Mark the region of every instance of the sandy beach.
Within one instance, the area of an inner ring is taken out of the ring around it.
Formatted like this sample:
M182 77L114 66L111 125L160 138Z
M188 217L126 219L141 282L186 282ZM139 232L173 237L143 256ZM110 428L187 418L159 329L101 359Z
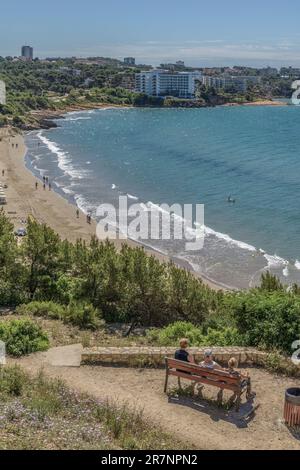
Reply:
M249 102L241 103L226 103L223 105L221 106L226 107L232 107L237 106L235 107L244 106L253 106L257 107L264 106L275 106L273 107L280 106L288 106L288 103L283 101L275 100L260 100L258 101Z
M83 239L89 241L91 237L96 234L96 222L94 221L89 225L87 222L85 213L80 212L78 219L76 213L77 208L53 190L49 191L49 188L43 189L43 183L38 179L26 168L25 163L26 148L23 135L16 132L9 128L2 128L0 131L0 182L8 186L5 190L7 201L7 205L3 206L6 213L14 224L15 228L19 228L26 227L26 220L31 214L38 222L47 224L64 239L74 242L78 239ZM157 257L161 261L168 261L169 258L153 250L147 248L146 252ZM214 289L219 290L223 288L223 286L201 277L204 283ZM124 241L114 240L115 245L119 248ZM125 241L132 247L139 245L130 240ZM181 267L188 269L190 267L178 262ZM38 187L36 190L36 182L38 182ZM4 169L4 176L1 175ZM106 234L103 238L108 238Z

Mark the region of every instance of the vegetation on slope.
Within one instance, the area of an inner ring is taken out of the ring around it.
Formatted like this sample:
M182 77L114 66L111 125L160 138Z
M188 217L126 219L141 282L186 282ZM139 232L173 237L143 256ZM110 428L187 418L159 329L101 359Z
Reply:
M126 323L130 325L128 335L136 326L162 328L179 321L192 323L198 330L199 344L204 341L225 344L237 344L260 347L270 350L276 349L291 354L291 344L300 337L300 292L297 286L287 290L277 279L267 273L263 277L261 287L244 292L215 292L190 273L170 263L162 263L152 256L148 256L142 248L131 248L126 245L118 252L113 244L108 241L104 243L93 238L89 244L79 239L75 244L60 239L51 228L39 224L32 219L28 220L28 235L22 245L18 246L13 234L13 227L2 210L0 214L0 305L13 306L24 305L18 309L19 313L60 319L83 328L96 329L106 323Z

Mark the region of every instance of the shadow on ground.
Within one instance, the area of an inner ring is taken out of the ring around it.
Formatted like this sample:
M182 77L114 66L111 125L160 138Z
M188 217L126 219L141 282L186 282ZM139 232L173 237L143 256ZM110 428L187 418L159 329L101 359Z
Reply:
M187 397L169 397L169 403L190 408L199 412L209 415L213 422L217 422L222 420L235 425L238 428L247 428L249 423L253 420L257 408L252 400L245 403L242 403L239 412L236 412L234 409L226 410L222 408L217 408L208 402L204 400L198 400Z

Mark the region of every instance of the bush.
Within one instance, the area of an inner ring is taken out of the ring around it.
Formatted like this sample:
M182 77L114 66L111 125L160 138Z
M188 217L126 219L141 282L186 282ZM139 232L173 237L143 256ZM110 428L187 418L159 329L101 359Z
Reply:
M61 320L67 323L70 323L81 328L90 329L95 330L103 325L103 320L101 320L101 315L98 309L94 308L91 304L73 302L69 306L65 306L52 302L45 302L33 301L33 302L19 306L16 310L16 314L29 316L30 315L57 320Z
M65 319L66 321L83 329L88 329L95 330L100 327L105 323L101 321L101 317L98 309L94 308L91 304L85 304L71 303L67 309L67 313Z
M240 293L231 297L231 304L228 304L233 319L245 345L250 346L259 347L269 350L276 350L290 354L292 351L291 347L293 342L300 338L300 296L282 291L275 291L271 292L255 290L250 292Z
M185 322L176 322L162 329L155 329L148 331L147 336L149 340L162 346L177 346L181 338L188 338L190 346L237 346L243 344L243 339L239 334L237 329L232 327L223 327L218 329L208 328L206 335L201 328L197 327L191 323Z
M203 340L203 336L200 328L196 327L191 323L187 322L178 321L164 328L151 330L147 334L148 338L152 341L157 343L163 346L177 346L181 338L188 338L191 346L195 346L201 344Z
M12 395L13 396L21 396L25 381L27 383L27 377L25 373L21 369L18 365L13 367L6 367L0 369L0 388L1 400L6 396Z
M43 302L35 301L28 304L24 304L16 308L16 313L20 315L24 315L28 316L30 315L47 318L60 320L64 318L66 310L66 307L63 306L50 301L51 302Z
M20 320L12 320L0 323L0 338L5 344L7 353L17 357L39 351L44 351L48 349L49 345L49 340L47 335L40 326L28 319L22 319Z

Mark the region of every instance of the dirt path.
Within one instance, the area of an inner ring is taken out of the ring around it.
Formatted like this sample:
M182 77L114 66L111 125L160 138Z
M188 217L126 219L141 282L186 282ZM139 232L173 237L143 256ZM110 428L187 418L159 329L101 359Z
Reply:
M204 401L198 402L190 400L183 402L174 401L170 402L163 392L164 370L134 369L87 366L78 368L70 367L57 367L47 364L44 354L37 354L17 361L21 365L30 372L35 372L44 367L45 372L51 376L60 377L72 388L89 393L101 399L106 398L120 402L126 402L132 406L141 407L144 411L144 415L184 442L189 442L198 449L300 449L300 432L296 435L292 434L283 423L282 418L284 391L288 386L299 385L299 381L275 376L263 370L255 369L249 369L257 396L256 401L261 405L253 419L248 422L240 418L247 413L247 404L243 404L239 416L233 410L227 413ZM216 392L207 389L206 393L212 393L215 398ZM171 386L176 384L171 381Z

